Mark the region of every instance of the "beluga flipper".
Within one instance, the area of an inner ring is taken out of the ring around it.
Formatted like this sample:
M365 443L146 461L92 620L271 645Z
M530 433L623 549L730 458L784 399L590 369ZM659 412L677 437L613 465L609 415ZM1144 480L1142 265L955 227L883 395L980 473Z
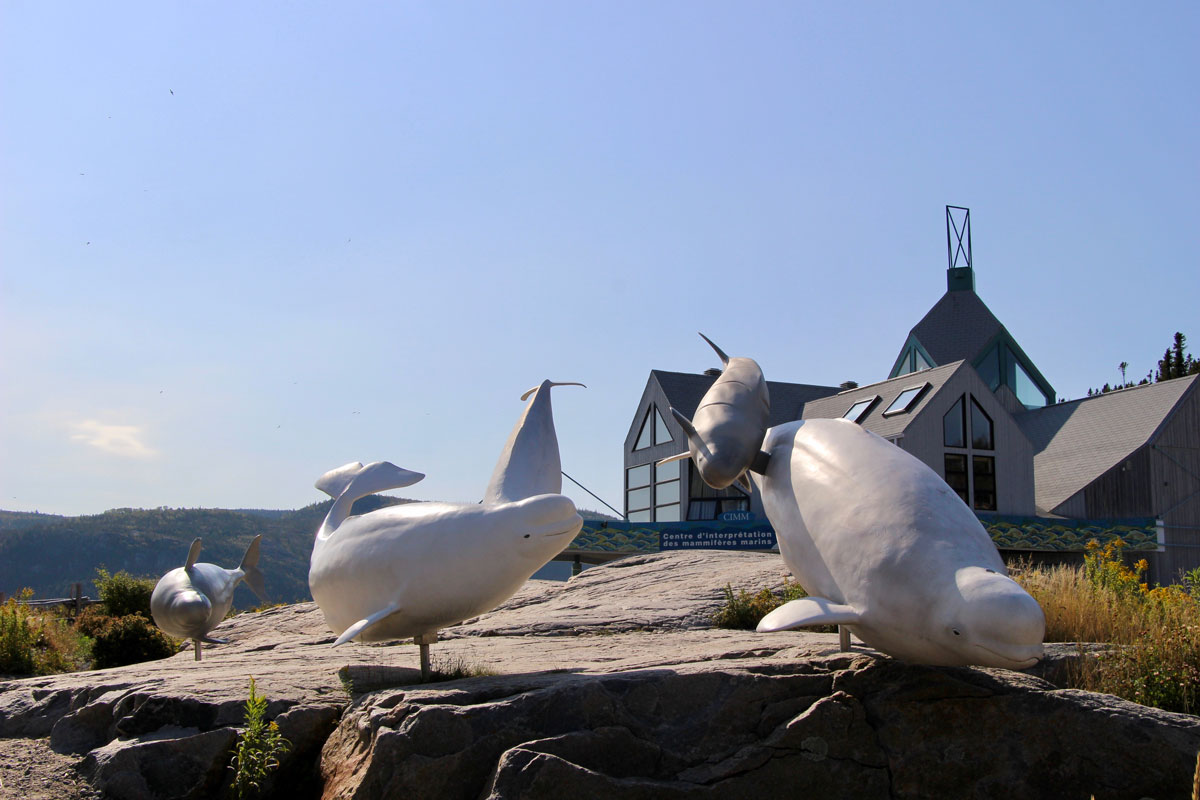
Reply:
M334 647L352 640L366 642L413 637L422 648L422 663L439 629L495 608L573 540L583 524L572 501L561 493L561 466L549 392L556 383L546 381L521 397L530 399L502 451L481 503L411 502L387 507L357 516L347 516L354 501L371 493L414 483L422 477L384 461L369 465L349 464L324 474L315 486L336 498L314 541L309 577L310 589L336 638Z
M202 642L224 644L229 640L210 637L208 633L223 620L230 609L237 584L244 581L263 602L267 602L263 576L257 566L261 538L259 534L250 543L238 568L224 569L214 564L198 562L203 540L197 538L192 541L184 566L170 571L159 580L151 594L151 612L157 626L168 634L193 641L195 660L202 660Z
M716 489L723 489L736 483L749 493L752 487L746 473L751 470L762 471L766 469L766 456L761 449L770 414L770 401L768 388L760 367L752 358L730 357L702 333L700 334L721 359L723 366L721 374L701 399L691 420L673 407L670 412L688 436L689 452L659 461L663 463L691 456L704 483Z

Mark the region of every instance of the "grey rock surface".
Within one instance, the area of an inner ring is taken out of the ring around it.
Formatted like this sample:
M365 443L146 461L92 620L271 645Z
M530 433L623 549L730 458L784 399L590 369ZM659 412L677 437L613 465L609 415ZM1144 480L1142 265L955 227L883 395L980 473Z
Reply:
M532 582L498 610L445 631L433 650L435 666L498 674L416 686L418 651L412 644L329 646L334 638L311 602L230 618L214 632L231 643L209 647L200 663L187 651L161 661L108 670L0 682L0 780L20 780L42 796L82 797L92 790L112 798L219 797L231 777L227 769L251 675L270 702L267 713L293 745L268 787L268 796L289 797L701 797L846 796L879 797L1187 797L1200 736L1200 718L1156 711L1101 695L1060 690L1032 675L997 670L925 668L895 662L857 644L851 654L838 653L836 634L789 632L766 635L708 627L726 584L750 590L781 584L785 576L779 556L705 551L639 556L586 571L568 583ZM92 786L78 786L62 771L69 762ZM32 752L48 753L42 774ZM1071 647L1051 648L1059 664Z

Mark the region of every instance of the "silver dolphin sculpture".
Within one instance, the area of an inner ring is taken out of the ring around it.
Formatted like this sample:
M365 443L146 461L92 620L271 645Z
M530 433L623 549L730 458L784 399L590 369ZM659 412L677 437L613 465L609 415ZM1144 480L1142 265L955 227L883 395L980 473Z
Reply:
M223 621L231 606L235 587L243 580L262 601L267 602L262 573L257 568L261 535L257 535L250 544L239 566L234 569L226 569L214 564L197 562L202 545L200 537L193 540L184 566L170 571L157 582L151 597L151 612L157 626L170 635L194 641L195 660L202 659L202 642L225 644L227 640L210 637L209 632Z
M760 367L752 358L730 357L702 333L700 334L722 360L723 372L703 396L691 420L673 407L669 410L688 436L689 452L663 459L660 463L691 457L705 483L716 489L723 489L736 482L748 493L752 488L746 470L763 471L766 465L766 455L760 451L769 420L770 402L768 388Z

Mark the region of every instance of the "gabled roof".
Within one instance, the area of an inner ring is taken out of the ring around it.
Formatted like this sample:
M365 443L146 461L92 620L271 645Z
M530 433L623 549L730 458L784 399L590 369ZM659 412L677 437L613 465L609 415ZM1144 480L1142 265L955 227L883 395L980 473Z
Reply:
M813 400L837 393L839 389L835 387L767 381L771 404L771 410L768 425L773 426L799 419L805 404ZM715 376L699 374L651 370L651 377L658 381L671 406L689 418L693 417L704 394L716 380Z
M822 418L841 418L855 403L876 396L880 399L860 422L864 427L885 438L901 434L942 386L965 364L960 360L949 364L905 374L885 381L840 392L836 395L812 401L804 406L803 419ZM886 417L882 414L903 390L924 384L931 384L908 413L893 414Z
M1033 445L1036 495L1036 505L1050 512L1151 440L1190 387L1197 381L1197 375L1183 378L1110 392L1070 402L1057 404L1015 415L1016 421Z
M1004 327L974 291L948 291L911 330L911 336L915 337L939 366L960 360L973 361Z

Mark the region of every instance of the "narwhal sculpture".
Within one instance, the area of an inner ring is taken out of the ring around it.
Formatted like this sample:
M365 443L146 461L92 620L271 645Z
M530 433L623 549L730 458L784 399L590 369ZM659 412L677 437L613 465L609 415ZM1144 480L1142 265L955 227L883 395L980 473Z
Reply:
M723 489L736 482L748 493L752 490L746 471L765 467L760 447L766 431L770 410L769 391L761 369L752 358L730 357L702 333L701 337L712 347L722 361L723 372L703 396L691 420L675 408L669 410L687 435L690 451L661 460L659 464L691 457L702 479L712 488Z
M749 477L758 488L766 514L775 529L783 561L810 596L786 603L763 618L757 630L767 632L814 625L839 624L843 649L848 649L850 632L872 647L900 659L935 665L980 665L1020 669L1035 664L1043 655L1044 614L1036 601L1008 576L1005 566L983 525L942 478L917 458L847 419L811 419L765 428L770 407L762 372L751 358L730 358L714 345L726 368L702 399L692 421L675 412L689 439L689 454L706 483L719 489Z
M169 635L193 640L195 660L202 660L202 642L225 644L228 640L209 637L209 632L222 622L232 605L234 589L243 580L263 602L267 602L262 573L257 568L261 534L249 544L239 567L232 569L226 569L214 564L197 562L202 545L200 537L193 540L184 566L170 571L159 580L151 594L151 612L157 626Z
M550 397L551 387L562 384L546 381L521 397L530 400L508 439L480 504L421 502L386 507L358 516L347 516L355 500L376 492L412 485L425 476L385 462L346 465L325 474L315 485L336 499L317 534L310 563L309 586L330 627L337 635L334 647L351 640L372 641L412 637L422 646L422 670L428 671L428 644L435 642L437 630L493 609L511 595L538 569L567 547L583 524L572 501L561 494L561 466Z

